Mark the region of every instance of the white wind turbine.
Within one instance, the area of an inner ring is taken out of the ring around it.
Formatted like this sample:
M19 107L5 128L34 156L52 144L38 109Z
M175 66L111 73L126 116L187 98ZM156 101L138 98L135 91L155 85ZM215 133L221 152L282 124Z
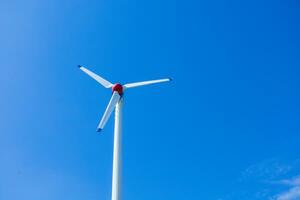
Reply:
M113 164L112 187L112 200L121 200L120 192L121 192L120 184L121 178L121 147L122 125L122 115L123 95L125 90L131 88L154 84L171 81L171 79L169 78L139 82L131 83L126 84L122 85L119 83L113 84L96 74L82 66L77 66L84 72L90 76L99 83L106 88L112 88L112 96L102 118L97 128L98 133L103 129L109 118L115 108L115 115L114 138Z

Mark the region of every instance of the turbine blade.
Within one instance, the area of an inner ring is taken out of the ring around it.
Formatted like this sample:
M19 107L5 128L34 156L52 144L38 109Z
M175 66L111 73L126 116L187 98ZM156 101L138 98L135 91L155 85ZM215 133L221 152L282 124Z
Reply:
M108 105L100 122L97 128L97 132L100 132L104 127L108 120L116 105L120 99L122 97L118 94L119 93L115 91L112 96Z
M154 80L140 82L125 84L124 87L127 88L131 88L143 86L147 85L160 83L165 82L171 81L173 79L169 78L164 79Z
M99 83L106 88L110 88L114 85L113 84L103 78L89 70L84 67L80 65L78 65L79 69L80 69L91 77Z

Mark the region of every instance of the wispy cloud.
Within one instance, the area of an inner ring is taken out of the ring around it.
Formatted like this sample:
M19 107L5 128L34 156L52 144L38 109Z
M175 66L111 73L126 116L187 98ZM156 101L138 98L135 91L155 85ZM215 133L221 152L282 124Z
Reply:
M300 186L295 186L297 187L293 187L287 191L282 193L278 195L277 194L276 200L299 200L300 198Z
M221 200L237 200L235 199L253 200L300 200L300 159L289 160L289 161L276 158L271 158L252 165L246 168L241 174L236 183L239 184L239 191L235 190L222 196Z
M275 196L273 199L280 200L299 200L300 198L300 176L297 176L290 179L284 179L276 182L279 184L284 185L291 187L288 190L281 193Z
M254 179L274 179L278 177L286 174L292 170L292 169L296 167L294 163L285 163L275 158L271 158L273 159L268 159L250 166L242 173L242 179L247 179L245 180Z
M300 186L300 176L295 176L297 177L294 177L290 179L285 179L278 181L279 184L291 186Z

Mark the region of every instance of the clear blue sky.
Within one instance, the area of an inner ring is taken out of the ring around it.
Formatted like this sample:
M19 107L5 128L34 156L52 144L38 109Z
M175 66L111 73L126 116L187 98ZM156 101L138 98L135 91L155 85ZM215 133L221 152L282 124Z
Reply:
M170 84L165 84L158 87L150 86L127 92L124 110L124 200L182 200L186 199L225 200L250 200L259 199L292 200L299 199L300 151L300 105L299 101L300 81L300 54L299 1L234 1L189 1L168 0L136 1L91 1L67 0L39 1L1 0L0 5L0 55L1 63L0 86L0 199L7 200L106 200L110 199L113 131L113 120L111 120L100 135L94 132L112 93L104 89L75 66L81 64L102 75L110 81L123 83L171 76L175 80Z

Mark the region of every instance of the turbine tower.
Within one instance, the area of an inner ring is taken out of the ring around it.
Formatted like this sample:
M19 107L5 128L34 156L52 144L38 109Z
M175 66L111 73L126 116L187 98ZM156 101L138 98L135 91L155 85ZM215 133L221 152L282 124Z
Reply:
M107 107L101 120L97 128L97 132L99 132L103 129L109 118L115 108L115 114L114 137L113 159L112 190L112 200L121 200L121 152L122 126L122 113L123 99L124 91L128 89L147 85L154 84L171 81L171 79L169 78L139 82L131 83L126 84L122 85L119 83L113 84L96 74L82 66L79 65L78 67L87 74L103 86L108 89L112 88L112 95Z

